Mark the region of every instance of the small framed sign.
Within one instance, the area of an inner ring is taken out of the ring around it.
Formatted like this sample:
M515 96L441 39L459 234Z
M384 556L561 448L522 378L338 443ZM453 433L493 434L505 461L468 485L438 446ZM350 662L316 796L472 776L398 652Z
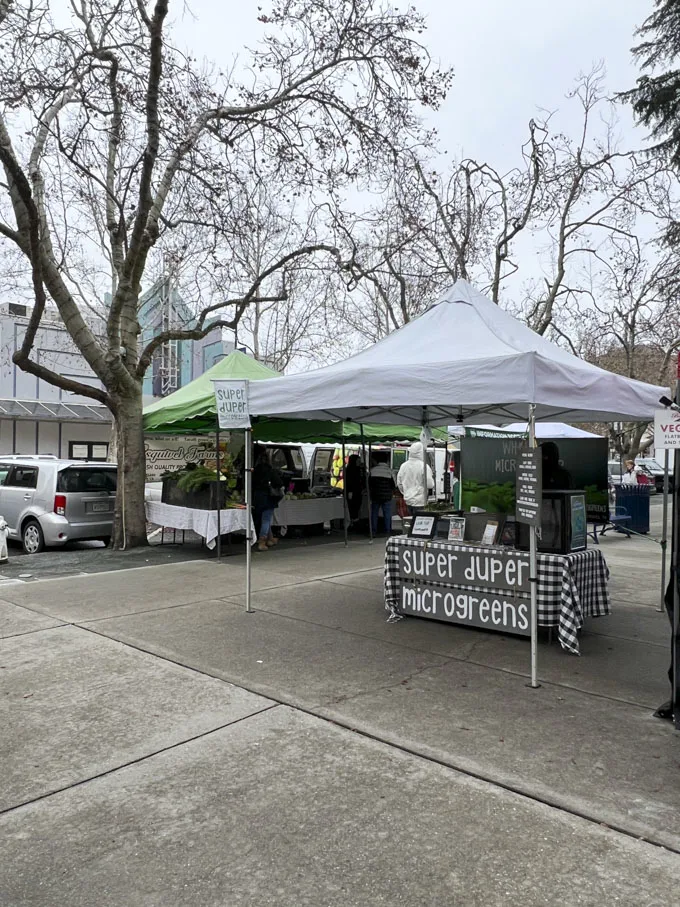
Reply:
M423 539L432 539L436 533L438 517L437 513L415 513L409 534L411 537Z
M486 525L481 541L482 545L490 546L495 544L499 527L499 521L489 520Z
M465 525L465 517L451 517L449 521L448 538L449 541L464 541Z

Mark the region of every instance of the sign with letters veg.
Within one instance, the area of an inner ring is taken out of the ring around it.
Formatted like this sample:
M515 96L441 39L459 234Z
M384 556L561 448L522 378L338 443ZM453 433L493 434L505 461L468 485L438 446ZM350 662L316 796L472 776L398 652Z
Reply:
M654 429L654 445L655 449L671 449L680 448L680 412L669 409L655 410Z
M213 380L219 428L226 430L251 428L248 397L248 382L244 380Z

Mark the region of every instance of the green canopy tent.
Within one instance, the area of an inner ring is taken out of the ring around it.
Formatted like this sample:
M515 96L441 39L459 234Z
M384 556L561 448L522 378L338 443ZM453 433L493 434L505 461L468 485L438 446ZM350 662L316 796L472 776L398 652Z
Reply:
M364 442L371 443L391 443L420 441L421 429L416 426L397 426L372 423L364 423L310 420L280 420L260 418L253 421L253 440L265 442L288 442L330 444L343 442L347 444ZM438 443L446 443L449 437L445 429L432 429L432 439Z
M215 380L241 380L256 381L280 376L278 372L260 363L240 351L234 351L203 374L172 394L144 408L144 434L155 435L219 434L214 385ZM322 420L274 419L253 419L252 437L253 441L288 443L342 444L343 450L346 444L371 444L420 441L420 428L416 426L402 426ZM446 429L432 429L432 437L435 443L447 443ZM220 555L220 544L218 538L218 558Z
M240 351L233 351L196 379L168 396L144 408L144 433L171 434L185 434L214 433L217 427L217 422L214 380L261 380L279 376L278 372L258 362Z

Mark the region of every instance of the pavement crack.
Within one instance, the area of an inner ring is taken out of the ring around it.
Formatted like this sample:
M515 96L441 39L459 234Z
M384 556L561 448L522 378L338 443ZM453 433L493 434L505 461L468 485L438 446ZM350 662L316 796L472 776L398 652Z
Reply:
M100 772L46 792L40 795L2 809L0 809L0 816L12 813L22 808L44 800L56 795L82 786L91 782L105 778L126 768L142 763L157 756L176 749L185 745L205 738L282 706L280 702L271 702L271 703L247 714L210 729L168 745Z
M333 698L322 702L312 707L312 709L317 709L350 702L355 701L361 697L391 690L398 687L407 687L411 681L429 671L445 667L448 663L449 659L445 659L437 662L425 665L413 671L402 679L391 681L382 685L372 687L368 690L363 690L350 694Z

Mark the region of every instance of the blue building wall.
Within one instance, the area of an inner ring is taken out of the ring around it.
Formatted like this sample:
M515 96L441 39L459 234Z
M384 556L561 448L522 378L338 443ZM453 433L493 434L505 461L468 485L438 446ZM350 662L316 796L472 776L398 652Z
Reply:
M179 341L177 345L177 385L176 389L189 383L234 349L233 344L223 341L221 328L216 328L199 341ZM147 343L161 330L163 313L162 306L165 288L164 281L160 280L140 298L139 319L142 331L141 340L143 344ZM171 323L175 326L189 328L193 326L195 319L175 288L170 288ZM162 396L160 367L161 363L161 352L159 349L144 378L143 393L147 396Z

